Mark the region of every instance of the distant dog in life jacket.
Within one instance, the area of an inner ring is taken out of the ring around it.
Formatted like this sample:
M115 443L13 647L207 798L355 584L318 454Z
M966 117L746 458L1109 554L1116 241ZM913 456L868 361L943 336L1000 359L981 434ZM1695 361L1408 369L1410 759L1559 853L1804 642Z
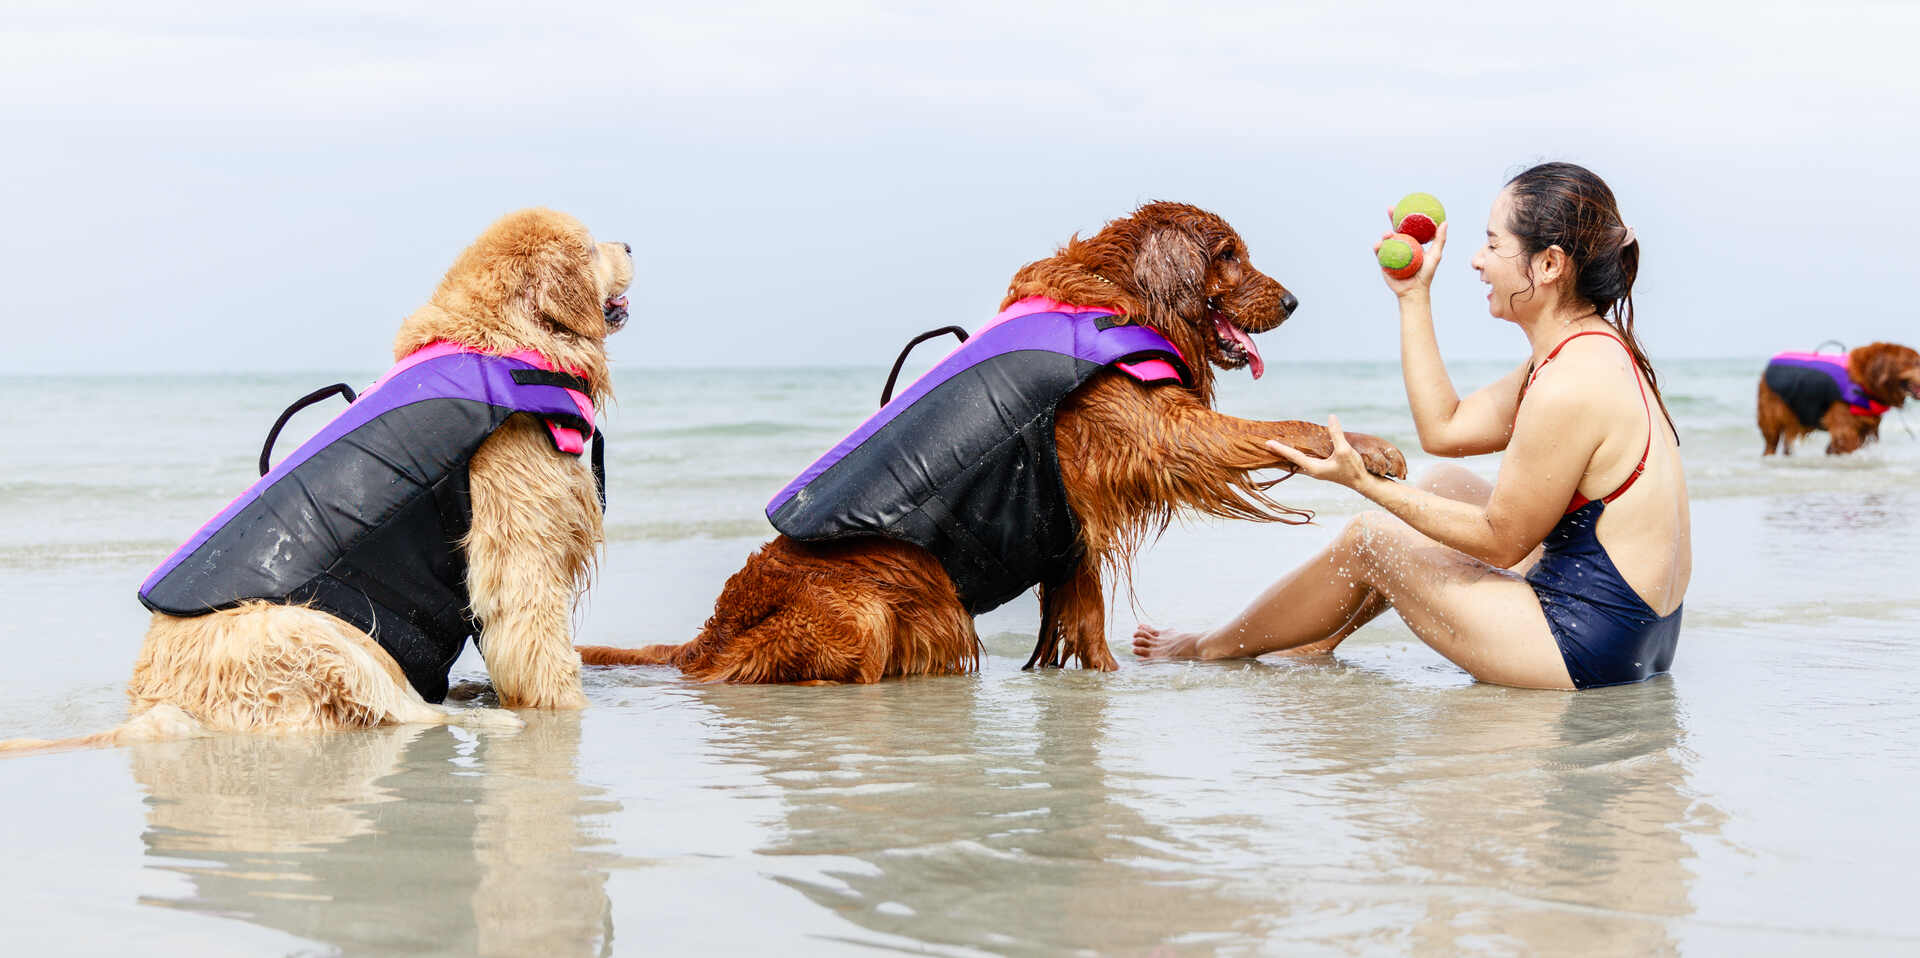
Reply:
M453 723L519 727L518 718L496 710L435 708L447 693L448 670L470 636L476 637L503 707L575 709L585 705L569 622L604 535L594 412L611 394L604 338L624 324L633 257L622 242L596 242L577 219L534 208L502 217L460 255L428 302L403 322L394 345L395 367L358 397L343 385L314 393L293 408L341 391L351 404L315 436L269 469L272 434L261 458L262 477L156 569L138 592L153 617L128 687L131 718L116 730L74 740L0 742L0 751L112 744L222 732L360 728L391 723Z
M1252 471L1287 466L1263 444L1274 439L1324 455L1332 448L1327 432L1312 422L1250 422L1213 411L1214 369L1264 368L1250 335L1276 328L1298 304L1282 285L1252 267L1239 234L1217 215L1181 203L1152 203L1016 273L997 316L960 346L776 495L767 512L779 534L727 582L703 631L690 643L630 649L582 647L587 665L671 664L697 680L743 683L872 682L894 675L963 673L978 668L980 648L972 617L1038 585L1042 610L1041 630L1028 665L1117 668L1107 643L1102 573L1128 571L1135 551L1183 509L1221 517L1300 523L1311 515L1274 503ZM1354 445L1377 474L1404 476L1402 455L1384 440L1360 435Z
M1781 353L1771 358L1758 387L1757 421L1766 444L1763 455L1790 454L1793 442L1814 430L1827 430L1831 439L1825 451L1830 455L1851 453L1877 438L1882 416L1891 409L1901 407L1909 397L1920 397L1920 353L1906 346L1877 342L1843 353Z

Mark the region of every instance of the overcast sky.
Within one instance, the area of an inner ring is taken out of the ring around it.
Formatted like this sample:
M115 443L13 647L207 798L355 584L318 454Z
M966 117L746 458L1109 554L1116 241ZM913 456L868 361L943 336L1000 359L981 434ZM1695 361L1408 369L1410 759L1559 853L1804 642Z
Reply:
M1444 352L1453 358L1521 357L1518 334L1484 313L1483 289L1466 263L1504 178L1543 158L1582 162L1611 182L1644 247L1639 312L1653 356L1757 356L1830 338L1920 340L1916 290L1920 7L1902 3L1569 5L1553 3L1000 4L571 2L534 9L524 3L7 2L0 29L0 264L8 345L0 371L379 369L398 321L423 301L459 250L499 214L544 204L578 215L601 238L632 242L638 262L631 326L612 342L617 364L885 363L912 332L987 319L1015 268L1151 198L1189 201L1220 212L1244 234L1255 262L1303 300L1293 321L1261 341L1268 360L1394 357L1395 315L1367 252L1391 201L1416 188L1445 200L1457 231L1435 290Z

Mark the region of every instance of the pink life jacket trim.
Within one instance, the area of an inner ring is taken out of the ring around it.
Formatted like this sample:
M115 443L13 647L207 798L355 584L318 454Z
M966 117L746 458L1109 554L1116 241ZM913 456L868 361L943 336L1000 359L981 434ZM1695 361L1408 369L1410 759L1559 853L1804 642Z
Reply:
M371 394L398 373L427 360L458 353L479 353L483 352L463 344L439 339L406 355L365 391ZM543 419L557 448L562 452L578 455L585 451L586 436L576 429ZM516 359L551 372L563 372L585 378L579 370L561 366L534 350L522 349L505 354L505 358ZM579 409L581 416L591 427L596 423L595 409L590 397L575 389L565 388Z
M1891 411L1892 407L1873 398L1852 378L1850 363L1851 351L1835 354L1789 351L1776 354L1769 364L1781 363L1808 368L1820 368L1833 378L1840 389L1842 401L1848 405L1850 411L1858 416L1879 417Z

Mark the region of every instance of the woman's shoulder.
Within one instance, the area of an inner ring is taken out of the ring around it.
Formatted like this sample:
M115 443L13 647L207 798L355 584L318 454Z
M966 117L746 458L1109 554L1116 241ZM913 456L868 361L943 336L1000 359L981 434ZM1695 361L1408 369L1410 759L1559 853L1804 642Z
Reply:
M1634 388L1638 372L1631 355L1609 336L1582 336L1562 345L1550 361L1536 369L1521 406L1555 419L1565 419L1612 409L1622 398L1638 406L1638 393Z
M1638 368L1633 356L1613 333L1599 333L1592 335L1582 334L1565 341L1556 349L1551 361L1540 367L1530 391L1543 388L1551 388L1579 390L1600 389L1610 390L1622 382L1631 388L1638 375Z
M1553 368L1550 373L1547 369L1539 370L1527 388L1516 418L1516 428L1529 421L1558 423L1593 411L1597 391L1586 381L1592 377L1574 368Z

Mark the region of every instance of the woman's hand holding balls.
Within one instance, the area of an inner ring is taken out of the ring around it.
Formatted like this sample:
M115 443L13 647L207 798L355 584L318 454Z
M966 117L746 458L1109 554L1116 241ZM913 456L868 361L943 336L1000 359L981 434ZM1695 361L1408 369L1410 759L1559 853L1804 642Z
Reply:
M1423 250L1420 242L1411 235L1395 232L1385 233L1372 245L1387 286L1400 298L1416 292L1424 294L1429 288L1446 242L1447 226L1442 222L1436 227L1431 250Z
M1392 231L1374 244L1377 262L1384 272L1389 288L1402 297L1414 289L1429 287L1444 244L1446 215L1444 207L1436 197L1423 191L1406 195L1388 211ZM1421 246L1430 241L1436 242L1432 255L1426 256Z
M1433 240L1440 225L1446 222L1445 208L1436 197L1424 192L1413 192L1404 197L1389 211L1395 232L1412 236L1418 243L1425 244Z

